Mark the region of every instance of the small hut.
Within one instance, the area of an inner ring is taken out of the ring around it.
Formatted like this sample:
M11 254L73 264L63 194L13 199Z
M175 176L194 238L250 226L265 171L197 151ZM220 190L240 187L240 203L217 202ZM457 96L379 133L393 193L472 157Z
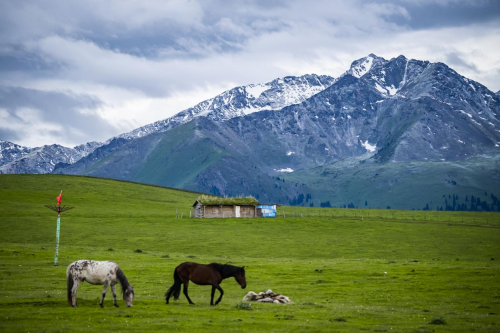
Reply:
M193 217L198 218L223 218L256 217L256 208L259 203L254 197L238 198L233 198L217 197L205 195L201 195L193 204Z

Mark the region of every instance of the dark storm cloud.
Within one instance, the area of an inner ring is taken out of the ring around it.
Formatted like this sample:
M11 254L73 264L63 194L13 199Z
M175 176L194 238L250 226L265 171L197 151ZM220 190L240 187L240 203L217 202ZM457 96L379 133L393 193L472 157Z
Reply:
M493 21L498 21L500 18L500 1L495 0L489 1L484 1L480 0L474 1L416 1L408 0L404 5L412 18L406 23L412 28L417 29L423 29L466 26L476 24L486 24Z
M446 58L447 62L447 64L453 67L454 66L466 68L471 70L475 72L479 71L478 70L475 64L465 61L462 57L459 52L452 52L454 53L449 53Z

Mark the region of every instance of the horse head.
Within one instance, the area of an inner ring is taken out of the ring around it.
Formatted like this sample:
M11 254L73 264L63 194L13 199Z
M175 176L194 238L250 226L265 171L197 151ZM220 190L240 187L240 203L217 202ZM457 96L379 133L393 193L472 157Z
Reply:
M134 296L134 290L132 286L130 284L123 292L123 298L126 303L127 308L128 307L132 307L132 304Z
M246 284L245 271L244 266L240 268L238 268L238 270L234 276L236 280L240 285L242 289L244 289L246 288Z

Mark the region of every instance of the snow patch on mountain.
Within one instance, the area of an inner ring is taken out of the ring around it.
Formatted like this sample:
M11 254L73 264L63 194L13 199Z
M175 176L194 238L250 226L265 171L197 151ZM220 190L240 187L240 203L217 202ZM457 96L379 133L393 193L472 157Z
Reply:
M258 84L256 85L252 84L246 87L246 89L247 93L252 97L256 99L259 98L262 93L263 92L269 89L271 87L264 85L266 84Z
M365 58L364 58L358 63L351 67L351 74L356 77L359 78L367 73L371 68L372 67L374 58L371 55Z
M368 141L367 139L365 142L361 142L361 144L366 150L371 152L375 152L377 147L375 146L377 145L371 145Z
M294 170L292 168L288 167L289 168L283 168L275 171L277 171L277 172L292 173Z
M384 59L373 54L371 54L366 57L356 60L351 64L350 69L346 71L344 75L349 74L357 78L360 78L371 71L375 67L379 66L388 61Z

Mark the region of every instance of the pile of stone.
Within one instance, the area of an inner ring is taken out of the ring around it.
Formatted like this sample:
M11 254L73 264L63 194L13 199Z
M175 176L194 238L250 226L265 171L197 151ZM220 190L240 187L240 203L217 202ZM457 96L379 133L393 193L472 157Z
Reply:
M282 304L293 304L293 303L288 297L278 293L275 293L270 289L265 292L261 292L258 294L252 291L248 292L246 296L243 299L244 302L248 301L252 301L268 303Z

